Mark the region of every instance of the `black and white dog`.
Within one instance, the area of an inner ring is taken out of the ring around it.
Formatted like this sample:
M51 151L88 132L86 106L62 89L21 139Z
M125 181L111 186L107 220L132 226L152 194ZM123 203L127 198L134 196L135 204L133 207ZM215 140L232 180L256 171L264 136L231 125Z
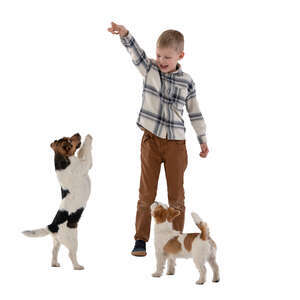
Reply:
M60 265L57 260L58 253L61 243L69 249L69 256L75 270L81 270L85 268L78 263L76 254L78 245L77 234L77 225L88 200L90 193L90 181L88 173L92 166L92 157L91 153L92 137L87 135L81 149L81 137L78 133L69 138L65 137L59 140L54 141L51 146L55 153L55 168L58 179L61 186L62 196L62 201L58 211L51 224L44 228L40 229L22 232L27 236L32 237L40 237L52 234L54 244L52 254L52 267L59 267ZM80 148L76 157L74 152Z

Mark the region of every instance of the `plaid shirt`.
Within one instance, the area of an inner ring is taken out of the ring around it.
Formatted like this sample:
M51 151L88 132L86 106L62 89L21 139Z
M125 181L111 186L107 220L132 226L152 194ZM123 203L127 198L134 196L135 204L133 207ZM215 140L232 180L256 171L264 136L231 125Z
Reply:
M143 96L143 100L137 123L140 128L144 128L161 138L167 138L173 140L181 140L185 139L185 130L184 121L182 117L184 106L186 107L192 125L196 133L200 144L206 143L206 126L196 98L195 84L190 76L182 71L180 65L177 66L177 70L171 73L165 73L161 72L155 61L148 58L143 50L141 49L132 35L129 32L127 36L121 38L122 43L130 54L134 64L138 69L144 78Z

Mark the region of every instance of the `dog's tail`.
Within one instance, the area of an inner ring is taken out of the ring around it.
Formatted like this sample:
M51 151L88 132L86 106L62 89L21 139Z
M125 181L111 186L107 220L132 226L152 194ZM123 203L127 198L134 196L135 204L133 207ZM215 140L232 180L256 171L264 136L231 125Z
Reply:
M50 234L50 232L48 228L46 228L48 227L34 230L29 230L21 232L26 236L31 237L43 237L49 234Z
M194 221L196 225L201 231L200 239L204 240L208 240L209 238L209 229L207 225L207 223L203 222L203 221L199 216L197 213L193 212L191 214Z

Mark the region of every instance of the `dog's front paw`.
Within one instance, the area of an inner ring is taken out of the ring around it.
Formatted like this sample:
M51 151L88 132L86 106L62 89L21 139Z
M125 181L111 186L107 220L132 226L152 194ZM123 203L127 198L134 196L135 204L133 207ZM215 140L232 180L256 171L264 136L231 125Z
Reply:
M84 270L84 267L80 265L76 265L78 266L74 266L74 270Z
M152 274L152 277L157 277L155 278L161 277L162 274L158 272L156 272Z
M52 262L51 267L60 267L60 264L58 263L53 263Z
M91 135L88 134L85 138L85 140L83 146L87 147L91 147L93 139Z
M92 142L93 139L91 135L89 134L88 134L85 139L86 141L91 142Z
M201 285L202 285L206 282L202 280L198 280L197 282L196 280L196 284Z

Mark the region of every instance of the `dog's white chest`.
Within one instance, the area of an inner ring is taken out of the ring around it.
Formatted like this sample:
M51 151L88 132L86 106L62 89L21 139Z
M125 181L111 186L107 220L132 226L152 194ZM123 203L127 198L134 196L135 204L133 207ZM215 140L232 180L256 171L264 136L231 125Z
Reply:
M56 171L58 179L60 184L63 189L69 192L66 197L64 197L60 206L60 209L65 209L69 211L73 211L81 207L85 207L90 194L91 186L89 177L87 173L81 173L80 162L75 156L70 159L71 163L67 168L63 170Z

